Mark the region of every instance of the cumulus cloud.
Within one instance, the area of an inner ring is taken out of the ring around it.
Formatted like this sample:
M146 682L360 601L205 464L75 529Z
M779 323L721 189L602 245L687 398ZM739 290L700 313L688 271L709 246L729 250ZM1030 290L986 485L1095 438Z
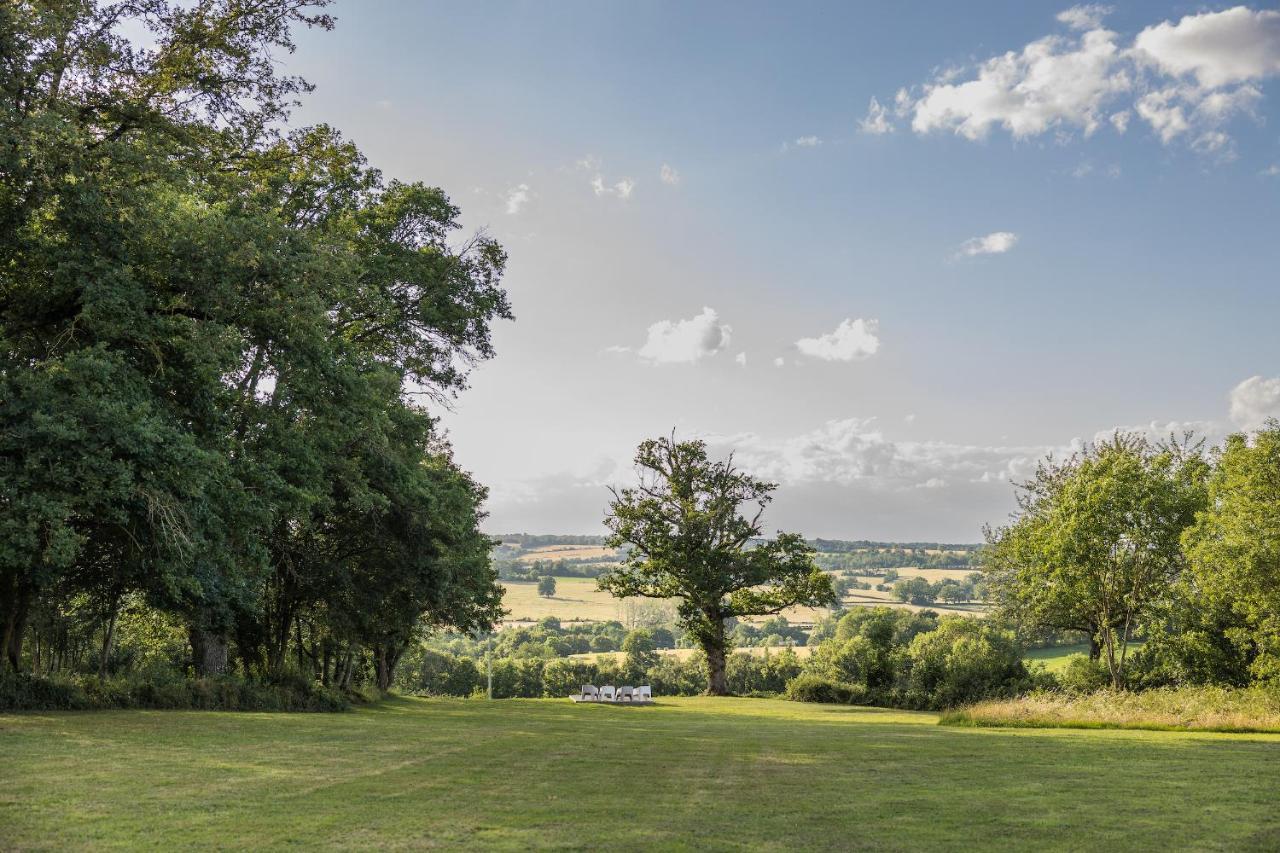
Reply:
M842 361L846 362L870 357L878 351L880 345L877 320L844 319L834 331L814 338L802 338L796 342L797 349L804 355L827 361Z
M705 306L700 314L688 319L658 321L649 326L645 343L635 352L641 359L655 364L670 363L695 363L724 349L730 343L731 327L721 323L717 311ZM630 351L624 347L613 347L613 351Z
M1095 132L1102 120L1104 104L1110 95L1128 88L1130 80L1115 68L1120 51L1115 32L1095 28L1076 37L1050 36L1028 44L1020 51L1011 51L981 63L972 79L956 82L935 81L924 85L922 95L912 104L912 129L920 134L947 129L971 140L984 139L993 127L1002 127L1018 139L1065 127L1081 128L1087 135Z
M957 257L970 257L989 254L1002 254L1008 252L1015 246L1018 240L1018 234L1011 232L1002 231L991 233L985 236L972 238L964 242L957 251Z
M735 357L735 363L744 368L747 364L747 352L739 352Z
M859 127L862 132L874 135L880 135L891 133L894 128L888 116L888 109L879 102L875 96L871 97L867 114L859 123Z
M773 361L774 367L781 368L785 366L785 359L782 357L776 357Z
M1174 77L1192 76L1206 90L1280 74L1280 11L1270 10L1253 11L1242 5L1222 11L1184 16L1176 25L1167 21L1145 28L1135 39L1133 52L1140 60L1155 65L1161 72Z
M681 176L679 172L669 164L663 163L660 170L660 179L662 183L671 186L676 186L680 184L681 180Z
M846 486L860 484L873 488L935 488L950 482L1006 483L1011 479L1023 478L1033 472L1037 461L1050 452L1064 453L1070 446L976 446L937 441L904 441L891 439L878 425L875 418L851 418L830 420L812 430L792 437L769 438L753 433L708 437L709 445L732 451L743 468L765 478L785 483L828 482Z
M1254 116L1263 96L1258 82L1280 74L1280 10L1254 10L1241 6L1217 12L1203 12L1145 27L1128 43L1102 23L1109 8L1094 4L1071 7L1056 17L1071 32L1046 36L965 69L948 69L920 85L900 91L894 102L897 114L910 116L911 129L921 134L947 130L970 140L981 140L999 127L1018 139L1077 131L1089 137L1108 122L1118 134L1127 131L1131 114L1143 119L1165 145L1184 135L1194 149L1217 156L1226 148L1222 126L1238 116Z
M1232 422L1241 429L1250 430L1260 428L1268 418L1280 418L1280 377L1268 378L1253 376L1241 382L1232 389L1229 396L1230 409L1229 414Z
M1114 10L1110 7L1097 4L1086 4L1072 7L1061 12L1056 16L1057 20L1076 30L1089 30L1099 28L1103 19Z
M530 188L528 184L523 183L509 189L505 196L505 208L508 215L517 215L530 198Z

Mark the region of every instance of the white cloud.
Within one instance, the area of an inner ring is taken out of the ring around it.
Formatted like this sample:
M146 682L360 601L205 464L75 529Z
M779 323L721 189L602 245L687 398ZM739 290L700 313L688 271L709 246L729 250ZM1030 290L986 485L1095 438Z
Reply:
M704 307L701 313L691 318L676 321L662 320L654 323L648 328L646 342L636 351L639 357L653 363L695 363L724 349L730 343L731 327L720 322L717 312L709 307Z
M774 367L781 368L785 366L785 359L782 357L776 357L773 361Z
M823 145L823 140L819 137L815 135L813 135L799 137L792 141L782 143L782 151L786 152L792 148L815 148Z
M946 69L921 86L900 90L894 102L898 115L909 115L914 132L950 131L972 141L986 138L993 128L1002 128L1017 139L1079 131L1089 137L1108 121L1118 134L1126 132L1132 113L1146 121L1165 145L1185 135L1195 150L1220 157L1229 140L1221 127L1238 116L1255 116L1264 94L1255 83L1280 74L1280 10L1251 10L1244 6L1183 16L1176 24L1168 20L1145 28L1127 45L1101 23L1109 8L1091 4L1071 7L1056 17L1073 32L1063 35L1049 35L965 69ZM884 116L874 99L871 118Z
M631 178L624 178L613 184L606 184L602 175L596 174L591 181L591 186L596 196L614 196L622 200L629 199L636 183Z
M862 132L875 135L880 135L891 133L894 128L888 117L888 111L886 107L880 104L875 96L871 97L867 114L859 123L859 127Z
M950 482L997 483L1006 488L1008 480L1022 478L1033 472L1037 461L1050 452L1062 453L1065 448L1051 446L1017 447L963 445L937 441L895 441L878 428L875 418L849 418L829 421L810 431L790 438L771 439L752 433L709 437L708 444L733 451L742 468L759 476L786 484L829 482L848 486L859 484L875 489L938 488Z
M744 368L747 364L747 352L739 352L735 357L735 363Z
M1100 125L1104 103L1110 95L1130 87L1127 76L1117 72L1115 66L1119 51L1114 32L1096 28L1073 38L1050 36L1031 43L1018 52L1011 51L982 63L972 79L958 83L935 81L924 86L924 94L912 104L912 129L921 134L945 129L972 140L983 139L993 127L1002 127L1019 139L1066 127L1079 127L1088 135Z
M660 170L660 179L662 183L671 186L678 186L681 182L681 175L677 170L668 164L663 163Z
M1178 77L1193 76L1202 88L1213 89L1280 73L1280 11L1268 10L1254 11L1241 5L1224 11L1187 15L1176 24L1167 21L1144 29L1135 39L1133 52L1139 60L1153 65L1169 76Z
M1230 407L1229 414L1233 423L1241 429L1250 430L1260 428L1268 418L1280 418L1280 377L1272 378L1253 376L1243 381L1233 388L1229 395Z
M1019 236L1013 232L1001 231L991 233L985 236L972 238L964 242L960 247L957 253L958 256L967 257L989 254L1001 254L1010 251L1016 244Z
M877 320L844 319L834 331L815 338L803 338L795 342L801 354L827 361L842 361L846 362L870 357L878 351L880 345Z
M1056 16L1057 20L1076 30L1088 30L1095 29L1101 26L1102 19L1113 11L1111 7L1095 4L1086 4L1072 7L1061 12Z
M510 215L518 214L523 206L530 200L530 188L528 184L522 183L508 190L505 197L505 203L506 213Z
M1273 164L1260 171L1260 175L1267 177L1280 177L1280 164Z

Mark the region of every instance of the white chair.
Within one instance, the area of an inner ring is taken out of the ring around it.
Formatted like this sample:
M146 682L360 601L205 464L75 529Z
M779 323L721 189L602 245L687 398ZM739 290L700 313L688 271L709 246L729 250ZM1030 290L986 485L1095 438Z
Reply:
M593 685L586 684L588 685L582 685L580 694L578 698L581 701L599 701L599 690Z
M651 689L649 685L636 687L633 700L643 702L651 702L652 698Z
M599 701L606 701L611 702L615 701L615 688L611 685L600 687L599 692Z
M633 700L634 688L630 686L624 686L620 688L616 697L616 701L624 702L629 702Z

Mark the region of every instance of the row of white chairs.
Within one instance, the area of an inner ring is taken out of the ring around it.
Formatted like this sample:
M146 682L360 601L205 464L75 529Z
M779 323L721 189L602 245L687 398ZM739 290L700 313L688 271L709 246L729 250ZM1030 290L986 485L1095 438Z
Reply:
M589 685L582 685L580 693L569 698L578 702L620 702L643 703L652 701L651 687L647 685L637 687L625 686L616 688L611 685L600 687Z

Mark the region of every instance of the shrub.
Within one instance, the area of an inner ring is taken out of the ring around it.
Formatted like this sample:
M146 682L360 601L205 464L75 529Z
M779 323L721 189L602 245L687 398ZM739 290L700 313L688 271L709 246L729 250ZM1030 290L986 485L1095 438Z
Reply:
M1085 654L1073 654L1068 657L1066 667L1055 676L1058 684L1065 692L1073 694L1085 694L1101 689L1111 681L1105 666L1099 661L1092 660Z
M812 674L802 673L791 680L786 687L786 697L792 701L844 704L867 704L870 697L864 685L842 682Z
M144 678L135 673L104 679L93 676L83 676L76 679L11 675L0 677L0 710L63 710L140 708L167 710L173 709L275 711L340 711L350 708L350 700L340 692L305 679L286 679L279 682L258 681L229 676L189 680L175 673L152 674Z
M907 649L910 669L906 689L908 703L938 709L995 697L1011 696L1030 687L1030 677L1022 660L1022 651L1013 634L977 620L954 617L943 619L936 630L916 636Z

